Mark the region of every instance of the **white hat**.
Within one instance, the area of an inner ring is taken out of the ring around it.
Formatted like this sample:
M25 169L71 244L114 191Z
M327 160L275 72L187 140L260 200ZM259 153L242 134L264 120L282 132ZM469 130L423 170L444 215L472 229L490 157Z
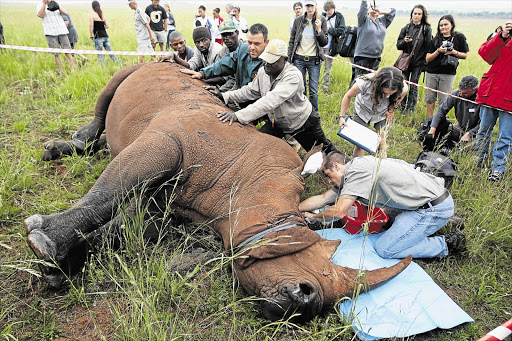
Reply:
M304 5L306 6L309 5L315 5L316 7L317 3L316 1L308 0L310 1L306 0Z
M287 57L288 47L286 43L282 40L278 39L274 39L269 42L264 51L259 57L261 59L270 64L277 62L281 56Z

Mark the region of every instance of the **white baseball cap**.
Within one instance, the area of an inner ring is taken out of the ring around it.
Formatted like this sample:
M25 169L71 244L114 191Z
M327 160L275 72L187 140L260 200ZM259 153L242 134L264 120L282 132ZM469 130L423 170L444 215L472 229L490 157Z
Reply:
M270 64L277 62L281 56L287 57L288 47L286 43L282 40L278 39L274 39L269 42L264 51L259 57L261 59Z

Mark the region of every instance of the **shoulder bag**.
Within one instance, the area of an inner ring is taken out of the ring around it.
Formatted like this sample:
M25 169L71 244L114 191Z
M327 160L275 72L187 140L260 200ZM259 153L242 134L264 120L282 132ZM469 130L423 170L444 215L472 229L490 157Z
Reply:
M402 51L394 65L394 66L404 72L408 70L411 61L413 56L418 42L423 29L423 25L422 25L415 40L415 42L412 50L411 53L407 53L403 51Z

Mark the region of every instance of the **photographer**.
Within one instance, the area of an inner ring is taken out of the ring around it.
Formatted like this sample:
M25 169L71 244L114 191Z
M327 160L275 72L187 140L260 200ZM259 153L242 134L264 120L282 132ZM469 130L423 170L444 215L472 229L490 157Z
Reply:
M502 181L512 147L512 114L504 110L512 111L512 41L511 36L512 26L512 22L508 22L500 33L496 34L493 38L481 45L478 54L488 63L492 65L489 71L483 75L480 88L477 94L476 102L494 107L492 108L482 106L480 113L481 122L478 134L476 147L478 155L478 162L481 165L489 149L493 128L499 118L499 126L498 137L495 143L492 154L493 158L491 163L492 173L488 176L488 180L493 181Z
M455 81L456 73L459 59L466 59L469 49L466 38L463 34L455 31L455 25L454 18L450 15L445 15L440 18L438 25L437 33L427 49L426 62L427 62L426 85L427 87L447 93L451 92ZM440 103L444 102L447 96L427 89L426 98L428 118L433 116L437 98Z
M238 27L239 37L241 39L245 42L247 39L246 33L248 32L249 28L247 20L242 16L240 14L240 7L238 6L234 6L232 10L233 13L230 18L237 26Z
M457 98L458 97L465 98L474 101L478 90L478 79L473 75L467 75L462 78L459 83L458 88L451 93L454 97L447 97L445 101L440 105L436 113L433 117L430 130L427 133L423 142L423 149L429 151L436 149L445 149L445 153L450 150L459 142L467 143L472 141L475 137L479 127L480 120L479 116L480 106L476 104ZM446 118L448 113L453 107L457 123L453 124Z
M403 72L405 79L413 83L418 83L421 73L425 71L426 67L426 58L427 48L431 42L432 38L432 28L428 21L428 13L426 9L423 5L416 5L412 10L410 16L410 22L402 28L397 40L397 49L410 54L414 47L414 54L411 59L408 70ZM404 113L412 113L415 109L417 102L418 90L417 86L411 84L409 93L405 99L401 103L401 108Z
M48 0L43 0L41 4L38 5L37 12L37 16L41 18L45 36L49 47L52 48L56 48L71 49L71 47L68 36L69 32L61 15L68 15L67 11L59 6L57 2ZM50 52L54 55L56 64L60 72L63 72L63 65L58 53ZM74 58L69 54L65 54L66 59L71 67L73 69L76 65Z

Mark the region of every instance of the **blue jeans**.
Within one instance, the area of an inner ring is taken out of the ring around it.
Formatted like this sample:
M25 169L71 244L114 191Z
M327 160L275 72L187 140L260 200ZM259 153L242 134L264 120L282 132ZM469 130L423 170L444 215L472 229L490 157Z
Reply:
M316 61L304 61L295 59L293 63L301 72L303 76L304 83L305 95L307 93L306 86L306 71L308 72L309 80L309 99L313 107L313 112L318 114L318 89L320 74L321 62Z
M392 226L379 237L376 242L375 247L376 252L383 258L404 258L411 254L415 258L425 258L440 257L448 255L448 249L444 236L428 237L443 227L450 219L454 213L454 203L451 194L442 202L437 205L427 209L418 209L414 211L404 211L397 216Z
M409 83L409 92L407 96L403 100L401 103L401 108L408 112L414 112L417 103L418 91L418 87ZM417 84L421 75L422 71L422 67L420 65L419 67L415 67L404 72L403 73L405 80L409 80L409 81Z
M482 106L480 109L480 127L477 136L476 145L475 147L480 160L484 159L489 150L493 129L499 117L499 126L498 137L493 149L493 158L491 166L493 170L503 172L506 170L506 164L509 157L512 146L512 115L499 110Z
M98 38L95 38L94 41L95 49L100 51L104 48L107 51L112 51L112 49L108 37L102 37ZM109 55L111 59L115 62L120 66L122 66L120 61L116 55ZM98 58L103 65L105 65L104 55L97 54Z

